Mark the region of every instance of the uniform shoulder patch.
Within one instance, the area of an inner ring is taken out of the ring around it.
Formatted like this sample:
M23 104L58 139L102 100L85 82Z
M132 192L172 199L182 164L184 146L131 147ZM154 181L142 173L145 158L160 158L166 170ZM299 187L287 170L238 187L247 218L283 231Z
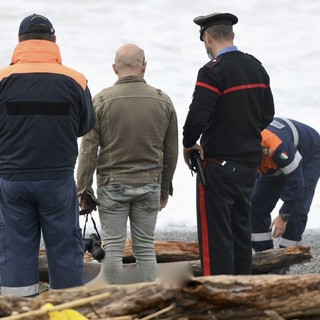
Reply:
M279 156L281 158L279 159L286 160L289 158L287 151L286 153L286 151L282 151Z
M215 66L220 62L222 61L222 57L221 59L217 58L215 58L211 60L204 66L211 68Z
M247 53L245 54L251 57L261 64L262 64L260 60L257 59L257 58L250 54Z

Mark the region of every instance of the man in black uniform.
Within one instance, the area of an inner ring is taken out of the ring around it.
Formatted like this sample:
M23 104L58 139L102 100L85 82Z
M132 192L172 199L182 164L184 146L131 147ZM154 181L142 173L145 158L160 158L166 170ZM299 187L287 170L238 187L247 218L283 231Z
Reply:
M185 161L190 167L190 151L197 148L203 161L203 169L206 182L205 188L197 178L197 216L199 246L203 275L232 274L252 274L252 258L250 220L250 198L256 178L258 165L261 161L261 132L272 121L274 113L274 106L272 93L269 84L269 76L259 61L253 57L240 51L233 44L234 34L232 26L238 22L238 18L231 13L216 13L195 18L194 22L200 26L200 40L204 42L207 53L211 60L199 70L193 98L184 127L183 134L184 156ZM200 146L196 143L201 135Z

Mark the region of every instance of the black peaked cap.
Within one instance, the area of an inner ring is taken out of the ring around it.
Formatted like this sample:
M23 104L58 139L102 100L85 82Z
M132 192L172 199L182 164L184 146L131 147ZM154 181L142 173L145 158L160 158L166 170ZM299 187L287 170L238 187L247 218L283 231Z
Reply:
M207 28L214 25L233 25L237 23L238 22L238 18L234 15L230 13L214 13L204 16L199 16L193 19L194 23L195 23L200 26L200 40L203 41L203 34L206 28Z

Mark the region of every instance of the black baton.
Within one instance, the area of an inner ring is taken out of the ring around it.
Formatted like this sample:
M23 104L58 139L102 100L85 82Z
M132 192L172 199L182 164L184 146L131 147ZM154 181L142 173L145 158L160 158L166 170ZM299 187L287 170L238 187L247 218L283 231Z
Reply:
M199 176L200 181L203 186L206 186L206 183L203 171L202 162L201 164L200 154L198 150L194 149L190 151L190 163L191 175L193 171L194 172L198 174Z

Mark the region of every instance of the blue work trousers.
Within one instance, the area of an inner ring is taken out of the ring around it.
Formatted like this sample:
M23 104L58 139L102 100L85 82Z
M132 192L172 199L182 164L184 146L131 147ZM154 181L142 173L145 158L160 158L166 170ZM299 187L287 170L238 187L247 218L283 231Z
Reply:
M50 287L54 289L59 289L83 285L83 244L81 232L79 225L79 207L74 176L63 179L32 181L15 181L0 179L0 255L1 289L3 295L10 294L25 296L37 295L39 278L38 271L38 260L41 232L44 240L48 263Z

